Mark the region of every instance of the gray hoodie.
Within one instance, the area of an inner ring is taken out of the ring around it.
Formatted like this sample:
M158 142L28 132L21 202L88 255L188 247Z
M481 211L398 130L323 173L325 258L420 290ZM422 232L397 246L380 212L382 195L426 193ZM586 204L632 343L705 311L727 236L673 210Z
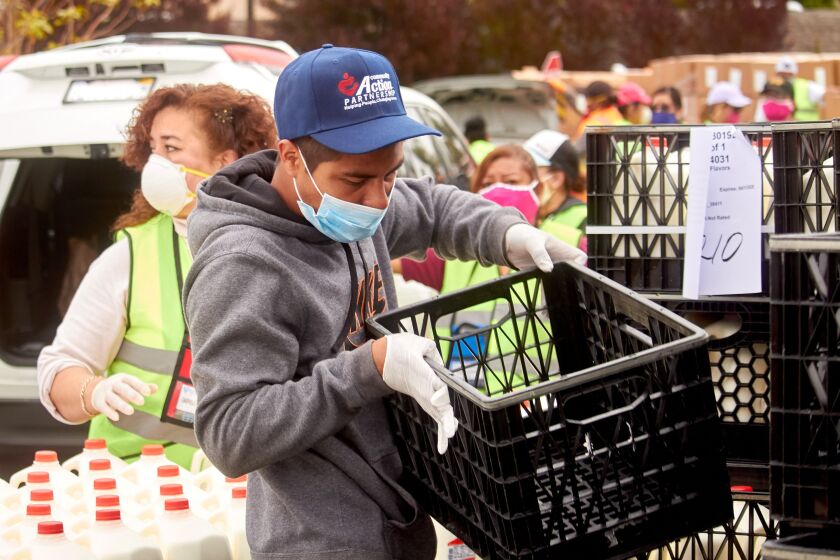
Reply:
M525 220L517 213L450 186L435 185L430 178L397 180L386 216L373 238L347 245L332 241L288 209L269 183L274 172L276 151L268 150L241 159L218 173L198 193L198 206L189 219L188 239L195 260L184 286L184 304L193 350L192 378L199 397L194 428L200 445L213 464L229 477L248 473L247 535L254 559L295 558L316 559L432 559L435 552L435 535L429 519L399 483L402 468L382 401L391 391L375 368L364 328L365 319L397 305L389 259L409 255L420 257L432 246L442 257L505 264L503 240L507 228Z

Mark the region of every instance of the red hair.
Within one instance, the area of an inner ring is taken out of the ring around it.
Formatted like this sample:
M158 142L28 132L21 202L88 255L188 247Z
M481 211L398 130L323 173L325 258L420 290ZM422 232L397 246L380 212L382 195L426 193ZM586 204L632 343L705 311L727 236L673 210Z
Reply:
M140 172L150 156L151 126L158 113L165 108L171 107L195 112L200 120L195 125L202 131L211 152L218 153L231 149L240 157L264 149L274 147L277 142L275 124L268 105L261 97L221 84L205 85L179 84L156 90L134 110L133 117L126 130L127 140L121 160L127 166ZM134 192L131 209L117 218L112 228L115 232L124 228L143 224L159 213L148 203L139 188Z

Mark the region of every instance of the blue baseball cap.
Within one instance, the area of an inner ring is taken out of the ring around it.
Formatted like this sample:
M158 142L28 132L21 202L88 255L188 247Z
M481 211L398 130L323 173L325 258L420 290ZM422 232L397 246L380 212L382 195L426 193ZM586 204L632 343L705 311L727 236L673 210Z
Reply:
M347 154L367 153L407 139L425 135L442 135L438 131L428 127L407 116L402 100L397 75L391 63L381 54L365 50L337 47L327 43L319 49L304 53L285 68L278 79L275 92L274 111L279 139L294 139L307 136L336 151Z

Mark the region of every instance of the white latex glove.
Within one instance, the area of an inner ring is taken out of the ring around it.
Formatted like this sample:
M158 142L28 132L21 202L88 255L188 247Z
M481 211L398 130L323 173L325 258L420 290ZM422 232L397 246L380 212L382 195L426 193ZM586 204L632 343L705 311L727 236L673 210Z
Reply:
M91 402L95 410L103 414L111 420L115 422L119 420L119 414L131 415L135 412L132 404L139 406L144 403L144 397L149 396L157 390L157 385L146 383L129 374L123 373L117 373L107 377L96 385L91 395Z
M587 258L585 253L579 249L573 247L551 235L527 224L516 224L508 229L505 236L505 247L507 258L514 267L521 270L529 270L536 267L547 273L552 271L554 262L571 261L580 264L584 264Z
M443 366L443 362L433 341L410 333L400 333L387 336L387 345L382 377L384 382L394 390L414 398L420 405L438 424L438 438L437 447L440 454L444 454L448 446L448 439L454 435L458 425L449 398L448 388L427 363L427 358Z

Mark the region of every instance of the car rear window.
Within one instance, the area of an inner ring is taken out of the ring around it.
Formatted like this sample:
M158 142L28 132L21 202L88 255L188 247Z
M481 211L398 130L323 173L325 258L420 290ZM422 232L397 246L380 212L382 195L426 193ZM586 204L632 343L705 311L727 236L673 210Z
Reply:
M432 176L437 183L454 184L464 189L468 187L467 174L472 162L467 149L444 119L425 107L407 106L406 111L409 116L443 133L443 137L431 136L422 136L408 140L405 144L405 163L400 172L404 177L413 177Z
M115 159L36 158L16 160L0 160L0 260L4 265L0 271L0 355L8 364L34 367L39 351L50 342L90 262L112 242L110 227L116 217L129 208L132 192L140 177Z

